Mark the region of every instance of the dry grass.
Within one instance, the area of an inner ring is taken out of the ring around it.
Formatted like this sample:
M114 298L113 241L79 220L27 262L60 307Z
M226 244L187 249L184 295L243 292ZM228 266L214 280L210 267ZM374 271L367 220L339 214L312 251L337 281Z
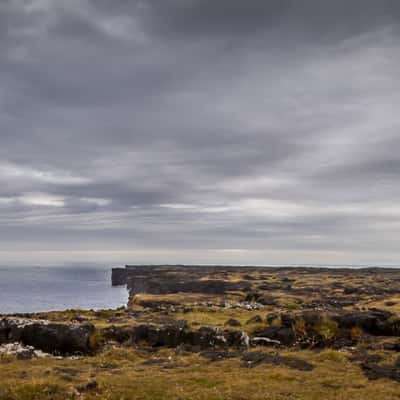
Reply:
M246 321L258 314L264 321L267 313L265 310L255 311L248 311L243 309L227 308L216 308L218 307L204 308L200 307L185 313L179 313L175 314L175 318L187 320L189 324L194 326L199 325L206 325L223 326L227 320L234 319L242 323L240 329L246 329Z
M373 301L367 301L362 304L364 307L371 308L377 308L387 310L392 312L398 316L400 316L400 297L398 296L388 296L381 300Z
M344 351L325 350L320 352L304 351L282 351L281 355L298 357L315 365L314 371L300 371L281 366L263 365L253 368L243 368L238 358L212 362L196 354L177 355L173 349L165 349L152 353L146 353L127 347L110 349L92 357L55 359L17 360L10 356L0 358L0 400L67 400L71 399L142 400L164 400L168 399L191 400L360 400L368 399L381 400L400 400L400 383L387 380L368 381L357 362L349 361L349 354ZM322 294L317 289L329 289L329 285L340 284L344 287L358 286L363 287L374 284L374 276L361 278L355 275L336 276L330 273L309 275L295 270L284 275L293 280L293 287L311 289L300 295L282 290L268 290L267 294L276 299L278 306L252 311L237 308L203 307L201 303L211 301L215 304L222 302L233 302L243 300L243 294L233 293L223 297L197 294L177 294L160 296L140 295L136 300L168 301L188 306L189 312L153 312L144 310L132 297L129 310L82 311L78 310L39 314L35 317L65 322L73 321L77 315L91 321L98 328L112 324L132 324L162 317L185 319L194 327L202 325L223 326L229 318L237 320L243 325L237 329L248 331L267 324L245 325L250 318L260 314L264 322L268 313L272 311L291 311L295 314L300 305L321 299ZM388 309L400 315L400 298L387 296L383 298L360 295L359 303L348 307L353 308L360 306ZM316 326L317 333L329 340L337 334L337 327L333 321L326 319ZM280 279L270 272L256 273L255 286L265 283L273 283ZM295 322L296 333L300 336L305 333L305 322L299 318ZM393 363L397 357L396 353L381 352L385 362ZM79 386L94 380L98 387L87 390L78 390ZM331 288L331 293L344 298L341 285ZM364 333L358 328L354 328L350 334L356 338ZM128 316L132 309L139 311L137 319ZM92 337L94 348L102 337ZM231 280L241 280L240 275L232 274ZM278 325L282 322L278 317L271 325Z
M282 353L305 359L317 366L312 372L301 372L283 367L265 365L250 369L242 368L238 359L212 363L197 355L177 356L170 350L164 350L150 356L138 352L132 349L118 349L95 357L76 360L66 359L61 360L51 359L0 362L0 399L42 400L89 399L130 400L141 399L169 399L202 400L210 399L253 400L277 400L283 399L312 400L365 399L388 400L400 398L400 384L390 381L381 380L371 382L366 379L357 365L349 361L344 353L329 350L319 353L307 352L288 352ZM94 379L98 384L98 388L83 392L78 396L76 387ZM146 365L142 363L150 357L168 361L163 364Z

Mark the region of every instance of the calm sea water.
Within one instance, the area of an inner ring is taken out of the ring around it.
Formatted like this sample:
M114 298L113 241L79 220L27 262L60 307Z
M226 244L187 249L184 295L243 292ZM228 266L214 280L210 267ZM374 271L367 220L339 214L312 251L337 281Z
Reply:
M128 298L127 290L123 287L111 287L111 268L79 267L0 267L0 313L20 313L70 309L72 308L93 309L114 308L126 305Z

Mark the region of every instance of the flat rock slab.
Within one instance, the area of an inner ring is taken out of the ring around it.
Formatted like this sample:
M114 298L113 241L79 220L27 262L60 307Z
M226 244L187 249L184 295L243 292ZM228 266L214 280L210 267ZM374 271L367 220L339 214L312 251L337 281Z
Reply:
M219 350L208 350L200 353L201 356L209 360L214 362L217 361L221 361L227 359L236 358L240 357L241 353L237 351Z
M242 367L251 368L256 367L260 365L273 365L278 366L282 365L292 369L303 371L311 371L315 368L314 365L304 360L294 357L289 357L281 356L278 354L274 354L266 353L261 351L245 352L241 358L242 362Z
M385 364L379 365L375 363L368 362L364 362L361 367L365 375L369 380L388 379L400 382L400 358L393 364Z

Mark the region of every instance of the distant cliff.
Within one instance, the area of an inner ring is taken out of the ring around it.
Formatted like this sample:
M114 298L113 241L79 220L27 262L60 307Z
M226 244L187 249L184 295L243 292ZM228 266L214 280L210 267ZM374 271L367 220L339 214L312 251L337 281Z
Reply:
M264 273L283 273L291 271L310 274L351 275L355 273L355 269L340 268L288 267L224 266L178 265L126 265L126 267L112 268L112 285L126 285L130 295L142 293L157 294L171 294L180 292L185 293L223 294L227 292L235 291L248 292L251 288L254 277L250 276L253 272ZM366 268L357 271L365 275L377 273L376 268ZM286 290L291 283L283 283L282 289ZM379 269L380 273L391 270Z
M141 293L159 294L188 293L223 294L228 291L239 291L248 290L250 286L246 281L232 281L226 279L229 272L234 272L240 270L236 267L201 266L165 265L147 265L132 266L128 265L123 268L113 268L112 273L112 285L127 285L130 295Z
M119 267L117 268L113 268L112 271L112 277L111 275L112 285L115 286L126 285L127 283L127 269L125 268Z

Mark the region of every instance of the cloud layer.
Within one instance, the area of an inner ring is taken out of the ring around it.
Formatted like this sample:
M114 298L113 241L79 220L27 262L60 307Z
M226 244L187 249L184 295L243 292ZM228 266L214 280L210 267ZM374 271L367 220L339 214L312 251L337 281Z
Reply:
M189 0L5 0L0 3L0 251L1 263L94 261L99 262L150 262L288 264L307 263L338 264L400 264L398 241L400 233L400 117L397 109L400 102L400 2L393 0L316 1L272 0L233 1Z

